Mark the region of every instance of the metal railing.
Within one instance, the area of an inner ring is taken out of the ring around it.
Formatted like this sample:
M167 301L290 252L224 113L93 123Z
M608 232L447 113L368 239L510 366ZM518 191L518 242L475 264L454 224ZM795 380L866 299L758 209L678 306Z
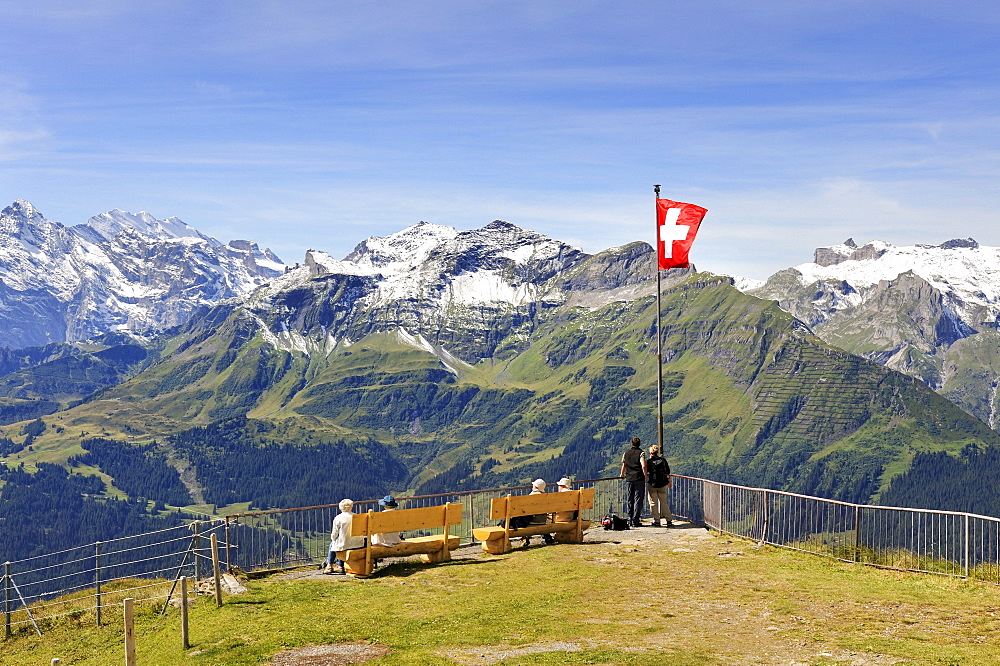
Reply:
M746 487L675 475L671 495L675 513L723 532L770 544L851 562L892 569L971 578L1000 585L1000 519L971 513L856 504L767 489Z
M968 577L1000 584L1000 519L966 513L853 504L787 492L722 483L674 474L670 500L674 516L728 533L765 543L847 561L894 569ZM238 553L231 562L246 570L277 568L322 562L327 556L329 526L338 510L335 504L316 507L237 514L226 517ZM396 499L402 508L441 505L447 502L463 503L463 524L450 531L466 543L474 541L471 528L488 524L490 499L504 495L530 492L530 485ZM618 477L577 481L574 488L595 488L595 508L584 512L584 519L595 521L611 510L624 514L624 484ZM374 501L356 503L354 511L378 510Z
M340 512L336 504L231 514L225 517L229 538L233 546L226 552L226 563L246 571L277 569L320 563L327 558L332 520ZM488 525L491 499L509 494L525 494L531 491L531 485L396 498L401 509L440 506L450 502L463 504L463 524L449 528L449 533L459 537L463 546L473 542L472 528ZM622 481L616 477L575 482L574 488L595 488L595 509L584 511L583 519L598 520L611 507L621 507L624 500ZM377 500L355 501L354 512L379 511ZM441 528L404 533L403 537L437 534L442 532Z
M330 505L231 514L224 518L90 544L4 564L0 584L4 597L5 636L22 629L38 631L48 623L65 616L101 624L103 609L120 604L124 597L163 602L163 608L177 593L177 582L182 575L198 580L212 575L208 538L214 533L219 544L221 565L249 571L287 568L318 564L327 558L330 525L340 509ZM773 545L871 566L972 578L1000 585L1000 519L967 513L853 504L781 491L728 484L674 474L670 500L674 516L730 534ZM511 487L397 498L401 508L439 506L449 502L463 504L463 524L449 530L465 544L473 543L472 528L489 524L490 501L496 497L530 492L530 486ZM624 513L624 483L618 477L576 481L574 488L595 488L594 508L583 512L583 518L596 522L609 511ZM378 510L376 500L356 501L355 511ZM403 536L439 533L438 529Z

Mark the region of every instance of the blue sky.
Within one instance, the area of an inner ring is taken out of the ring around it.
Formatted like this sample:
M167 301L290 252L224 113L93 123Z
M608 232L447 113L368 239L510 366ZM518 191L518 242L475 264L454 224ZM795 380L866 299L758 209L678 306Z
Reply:
M636 240L653 241L653 183L662 183L665 197L697 203L710 209L691 256L700 269L760 278L811 258L814 246L879 238L898 245L971 236L987 245L1000 245L1000 3L956 1L669 1L620 3L571 1L379 2L80 0L65 2L1 0L4 45L0 52L0 205L27 198L48 218L70 226L112 208L177 217L218 239L249 238L273 249L287 262L299 262L308 247L343 256L368 235L386 235L422 220L471 230L501 218L595 252Z

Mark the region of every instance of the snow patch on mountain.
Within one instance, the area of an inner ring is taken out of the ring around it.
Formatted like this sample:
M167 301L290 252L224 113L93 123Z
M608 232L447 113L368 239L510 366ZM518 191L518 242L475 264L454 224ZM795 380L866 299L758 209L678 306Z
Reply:
M454 303L465 305L470 305L503 302L518 306L539 300L540 286L530 283L510 284L499 271L491 270L482 270L474 273L465 273L454 276L449 285L449 292L450 300Z
M396 339L400 343L432 354L437 357L446 370L457 376L460 374L459 369L467 369L473 366L459 359L445 349L434 346L421 333L411 334L400 326L396 331Z
M752 291L764 286L766 282L763 280L741 276L733 277L735 287L739 290L746 293L751 293Z

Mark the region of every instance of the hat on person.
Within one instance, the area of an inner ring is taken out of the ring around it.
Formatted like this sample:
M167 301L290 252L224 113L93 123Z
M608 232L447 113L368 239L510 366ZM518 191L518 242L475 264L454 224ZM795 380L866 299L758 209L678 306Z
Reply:
M392 508L397 508L398 504L394 497L391 495L387 495L378 501L379 505L383 507Z
M572 481L567 477L562 477L557 483L558 486L563 487L571 487Z
M350 499L345 498L339 502L339 506L340 510L345 512L349 511L353 508L354 502Z
M546 482L541 478L535 480L531 483L532 487L540 491L544 491L546 487Z

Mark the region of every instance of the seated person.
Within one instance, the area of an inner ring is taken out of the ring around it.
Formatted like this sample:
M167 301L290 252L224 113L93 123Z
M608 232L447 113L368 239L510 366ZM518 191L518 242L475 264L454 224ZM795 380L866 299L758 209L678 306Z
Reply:
M577 511L569 511L557 512L554 517L555 522L572 522L577 520ZM558 482L558 492L567 492L572 490L572 481L567 477L563 477Z
M537 479L532 482L532 490L529 495L543 494L547 485L543 479ZM548 514L536 514L529 517L531 525L545 524L549 522L549 518ZM542 534L543 539L546 544L554 544L555 540L552 534ZM530 541L530 536L524 536L524 546L529 545Z
M353 516L353 501L349 499L344 499L338 504L340 512L333 521L329 551L324 568L322 573L345 575L344 561L336 558L335 552L366 547L366 537L350 536L350 529ZM334 561L339 566L339 570L334 570Z
M388 532L386 533L377 533L372 536L372 545L394 546L399 544L403 540L399 532ZM398 508L398 503L392 495L387 495L378 502L384 511L391 511Z

